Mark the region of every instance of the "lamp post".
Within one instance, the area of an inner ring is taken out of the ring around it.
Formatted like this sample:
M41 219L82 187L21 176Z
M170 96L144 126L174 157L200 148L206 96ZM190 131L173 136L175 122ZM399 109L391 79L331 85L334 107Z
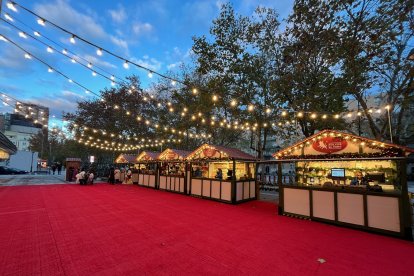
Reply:
M31 154L32 152L31 158L31 162L30 173L34 172L33 171L33 159L34 153L32 150Z

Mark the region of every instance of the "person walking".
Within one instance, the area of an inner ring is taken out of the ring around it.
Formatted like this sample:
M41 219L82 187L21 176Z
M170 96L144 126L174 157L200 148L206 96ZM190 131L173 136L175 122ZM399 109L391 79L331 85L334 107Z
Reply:
M59 161L57 164L57 169L58 175L61 175L62 167L62 165Z
M52 164L51 168L52 170L54 176L55 174L56 168L56 164L54 164L56 163Z
M121 177L121 172L119 168L117 168L114 170L114 174L115 184L121 183L120 179Z
M115 185L115 174L114 170L115 171L113 167L111 167L109 171L108 182L113 185L114 183Z

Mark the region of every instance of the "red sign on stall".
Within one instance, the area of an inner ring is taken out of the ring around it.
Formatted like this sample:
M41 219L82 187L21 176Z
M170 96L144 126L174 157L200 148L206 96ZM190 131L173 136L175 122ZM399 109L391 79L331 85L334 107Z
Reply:
M166 159L169 160L174 160L179 158L179 157L176 153L171 151L172 152L168 152L166 156Z
M321 139L316 141L312 144L313 149L320 152L327 153L331 153L338 152L346 148L347 146L347 141L342 139L338 137L325 137Z
M215 155L217 151L215 148L205 148L203 151L204 156L207 157L211 157L215 156Z

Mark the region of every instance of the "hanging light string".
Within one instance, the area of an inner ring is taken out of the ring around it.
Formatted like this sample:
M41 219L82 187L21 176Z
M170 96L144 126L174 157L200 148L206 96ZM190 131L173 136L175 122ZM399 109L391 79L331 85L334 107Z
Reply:
M70 54L80 60L82 60L88 64L88 67L95 68L96 68L108 75L113 76L117 79L126 82L124 79L114 74L95 64L89 60L79 55L68 49L66 49L66 47L47 36L35 29L30 26L24 22L15 17L12 17L9 15L10 18L18 22L22 25L31 30L36 37L41 37L45 39L56 46L62 49L61 52L66 52ZM2 17L2 20L10 24L9 20L4 20Z
M42 25L49 24L58 29L70 35L70 40L73 44L76 39L81 41L92 46L97 49L97 55L102 55L103 51L129 64L135 65L137 67L146 71L150 74L154 74L158 76L176 83L180 83L186 85L185 83L148 68L144 66L134 62L115 53L84 38L78 35L73 33L70 31L39 15L38 14L14 1L10 1L9 9L12 5L15 8L17 6L29 13L38 18L38 23ZM16 10L11 9L14 11Z
M304 118L304 114L308 114L311 119L315 119L318 117L318 113L310 111L293 111L297 118ZM329 114L334 119L338 119L342 115L325 113L320 115L324 119L328 119ZM254 111L255 107L253 104L246 104L246 111ZM231 106L236 106L240 103L233 99L230 103ZM213 103L218 102L218 96L213 94L212 99ZM279 109L282 113L282 117L285 112L292 112L292 110L286 109ZM168 108L171 113L175 109L170 102L168 104L169 108ZM111 84L115 83L114 82L114 78L112 78L113 75L109 78L101 74L104 78L112 80ZM274 110L270 108L266 108L266 113L268 114L274 111ZM194 95L198 95L198 91L195 87L192 91ZM285 124L278 123L279 126L290 124L288 120ZM158 107L162 106L161 102L156 101ZM83 64L83 66L88 68L94 73L92 69ZM10 23L3 19L2 20L4 21L14 26L14 25ZM185 115L185 112L182 112L181 115ZM253 122L252 125L259 125ZM66 57L71 58L70 56L66 55ZM184 85L185 83L178 81ZM265 123L262 125L266 125L269 123ZM187 109L184 106L183 110ZM349 116L349 111L346 115ZM31 36L33 38L40 41L32 36ZM74 35L75 37L79 36ZM147 67L146 69L150 70ZM46 45L48 44L42 43ZM69 33L71 32L66 31ZM76 54L73 55L77 56ZM145 101L145 96L144 99Z
M140 68L164 78L172 81L172 83L179 83L183 85L188 87L188 84L173 78L166 76L155 71L135 63L116 54L84 39L73 33L65 29L50 21L46 20L37 14L15 2L9 2L11 6L17 5L28 12L38 17L38 23L44 26L46 22L48 22L55 27L71 35L71 39L72 41L76 38L81 40L90 45L96 47L99 51L103 51L108 53L120 59L135 65ZM315 112L307 111L293 111L295 117L299 119L299 120L305 117L305 114L309 115L309 118L313 120L320 116L323 119L338 119L342 116L339 114L332 114L327 113L321 114ZM251 104L247 104L247 111L254 111L255 107ZM278 126L288 125L292 123L292 121L287 121L284 123L278 122ZM260 125L266 128L268 124L269 125L275 126L275 123L264 123ZM232 106L238 105L237 100L232 100L230 104ZM292 110L284 109L279 109L282 110L282 117L284 112L292 112ZM212 95L212 99L215 103L218 98L216 95ZM199 91L195 88L193 88L193 94L196 95ZM266 112L267 113L274 111L267 107ZM348 118L352 117L352 114L348 112L347 115ZM252 123L250 124L259 126L259 123ZM168 110L175 110L172 106ZM225 127L230 128L228 123ZM235 122L236 127L233 126L233 128L238 128ZM158 103L158 106L161 106L161 103ZM16 9L10 8L14 11ZM250 130L250 127L246 128Z
M25 58L30 59L34 58L35 59L48 67L48 71L52 73L52 72L56 72L57 73L68 80L71 83L73 83L80 87L84 89L86 93L91 93L98 97L100 97L99 95L87 88L83 85L76 81L71 79L67 75L56 69L41 59L31 53L13 41L3 34L0 34L0 38L2 37L25 53Z
M30 37L33 39L46 46L47 52L52 53L56 52L66 57L74 63L78 64L90 71L91 71L93 76L99 75L100 76L110 81L111 85L114 85L115 83L119 84L123 84L117 81L116 81L114 77L113 76L109 77L106 76L98 72L97 72L87 65L84 64L77 59L75 59L75 56L70 56L64 52L60 52L60 51L45 43L34 36L30 34L25 33L25 32L16 26L5 20L1 18L0 19L3 21L12 26L18 30L19 30L19 36L23 37L24 38Z
M157 147L162 145L165 144L165 140L157 141L159 140L153 141L156 143L146 144L142 143L133 145L129 144L124 144L115 142L103 141L99 139L98 138L95 142L93 137L89 136L87 139L83 139L83 137L77 139L77 142L86 146L91 147L95 147L101 149L115 151L130 151L139 149L147 147ZM178 140L172 139L174 140L167 140L168 143L180 143L181 141L182 140Z

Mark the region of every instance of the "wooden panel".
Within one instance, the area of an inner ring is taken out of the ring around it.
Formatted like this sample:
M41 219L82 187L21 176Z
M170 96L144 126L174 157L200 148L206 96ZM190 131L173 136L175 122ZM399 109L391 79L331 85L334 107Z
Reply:
M203 180L203 188L202 195L207 197L211 197L210 188L211 185L210 180Z
M316 190L312 191L313 201L313 216L315 217L332 220L335 220L335 213L334 196L334 192L324 191L314 191Z
M180 179L180 190L178 190L182 193L184 193L185 181L185 177L181 178Z
M166 189L167 177L165 176L160 176L160 189Z
M397 232L401 232L400 225L399 209L399 205L398 198L390 197L377 196L373 196L367 195L367 203L368 225L370 227L377 228Z
M220 199L220 181L212 181L212 190L211 197L213 198Z
M155 187L156 185L156 179L155 175L149 175L148 185L151 187Z
M145 174L144 175L144 185L147 186L148 186L149 180L149 175Z
M295 189L287 188L283 188L284 190L284 211L289 213L301 215L306 216L310 216L310 210L309 191L307 190Z
M201 195L201 184L202 180L200 179L192 179L191 184L191 194L197 195Z
M363 195L357 194L337 193L338 207L338 221L343 222L359 225L364 225L364 216L363 199Z
M182 184L181 185L182 179L179 177L175 177L175 191L178 192L180 191L180 187Z
M131 178L133 183L138 183L138 174L136 173L132 173L132 178Z
M243 182L236 182L236 201L239 201L243 199Z
M251 181L250 184L250 196L251 198L255 198L256 194L255 196L256 189L256 185L255 187L256 184L255 181Z
M223 181L222 184L222 200L231 201L231 182Z
M143 175L141 174L139 174L138 181L139 184L142 185L143 185Z
M249 188L249 182L243 182L244 190L243 199L248 199L250 198L249 193L250 189Z
M186 182L187 188L187 194L191 193L190 192L191 180L191 172L187 171L187 184Z

